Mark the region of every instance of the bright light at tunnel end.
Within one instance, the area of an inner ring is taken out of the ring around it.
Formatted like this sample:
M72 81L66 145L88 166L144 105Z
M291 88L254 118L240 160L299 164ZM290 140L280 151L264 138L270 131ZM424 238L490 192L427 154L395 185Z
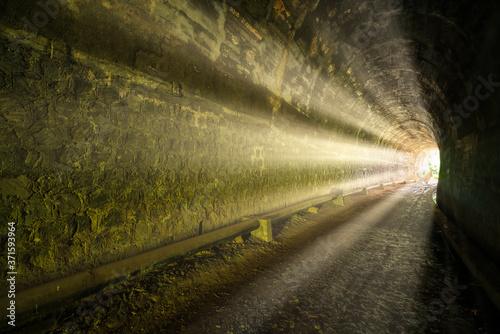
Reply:
M434 150L430 151L424 152L419 156L421 157L417 163L418 165L418 176L420 181L429 184L437 184L439 176L440 164L440 154L439 150Z

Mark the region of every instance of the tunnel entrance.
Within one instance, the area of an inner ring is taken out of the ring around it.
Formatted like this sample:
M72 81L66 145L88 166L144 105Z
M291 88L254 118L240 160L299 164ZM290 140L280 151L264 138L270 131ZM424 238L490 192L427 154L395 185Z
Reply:
M420 159L416 160L419 162L418 175L420 181L425 182L431 184L438 184L440 165L440 154L439 150L433 150L425 152L420 155Z

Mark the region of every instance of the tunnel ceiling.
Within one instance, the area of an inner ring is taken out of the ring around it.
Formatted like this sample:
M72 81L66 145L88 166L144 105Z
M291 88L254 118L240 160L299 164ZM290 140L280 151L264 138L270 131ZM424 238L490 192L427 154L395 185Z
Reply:
M169 80L176 79L208 96L213 95L242 97L215 81L214 76L234 78L228 87L239 81L238 75L217 64L233 61L209 45L204 55L190 47L189 42L182 48L191 58L186 64L198 64L197 72L205 71L208 79L193 78L179 63L182 58L180 51L176 57L171 55L172 49L177 50L180 43L174 34L187 28L181 25L176 27L177 31L162 30L161 20L178 20L174 15L186 17L195 22L193 35L206 33L208 38L199 43L218 43L217 27L231 22L220 15L225 11L235 21L244 22L242 28L252 31L263 43L270 39L284 46L284 53L275 55L285 60L285 68L292 58L302 63L301 71L308 67L301 75L290 80L279 70L271 76L283 85L293 85L298 81L314 80L309 96L292 96L287 101L308 117L321 121L326 117L335 124L329 129L366 138L378 144L416 153L436 146L441 137L454 135L450 126L443 123L442 116L448 105L462 102L456 99L471 90L470 78L479 73L488 73L488 69L481 69L484 58L481 46L484 41L496 37L482 27L495 18L489 17L492 2L456 1L406 1L400 0L382 1L256 0L252 1L229 1L229 6L219 1L185 2L167 15L154 9L161 2L153 1L137 3L74 1L62 3L58 19L38 29L44 36L63 41L75 49L140 69L158 67L158 63L170 63ZM21 29L24 13L38 9L32 0L2 3L3 24ZM341 112L325 103L327 99L341 99L342 94L325 92L328 85L339 88L355 102L347 101ZM246 95L258 94L258 88L244 87ZM173 7L175 2L162 2L163 10ZM200 25L196 31L200 21L215 30L210 32ZM282 89L277 82L274 94L279 95ZM316 93L320 103L310 103ZM205 16L201 18L188 17L193 13ZM146 63L141 67L139 58L144 58ZM345 122L346 118L355 119L355 122ZM265 65L266 59L259 59L261 63ZM314 72L315 79L307 77Z
M477 75L481 61L481 42L484 38L483 24L488 23L489 4L472 2L426 1L396 1L389 1L283 1L285 15L274 17L278 24L288 20L288 25L296 28L295 39L305 54L312 58L317 57L319 63L327 70L332 81L340 77L353 85L377 111L384 124L389 124L381 135L381 141L395 146L399 149L417 152L435 147L448 130L441 116L450 104L463 102L457 96L463 96L471 84L468 80L472 72ZM488 73L487 68L481 73Z
M161 76L161 63L169 68L169 80L176 80L206 96L218 96L227 100L231 96L240 103L246 97L254 103L262 82L255 82L252 88L239 84L238 73L232 73L226 65L241 55L224 55L220 49L219 26L240 23L240 29L250 31L264 44L270 40L284 47L284 52L275 54L269 51L269 57L282 57L277 72L268 75L276 82L273 93L281 97L314 122L331 121L330 130L364 138L381 145L415 153L436 147L438 142L451 136L463 136L471 127L462 127L458 132L444 122L442 116L448 106L460 102L458 96L469 96L473 83L470 78L489 74L485 64L484 43L497 35L482 28L495 20L491 10L492 1L382 1L254 0L250 1L204 1L183 3L150 1L135 3L76 1L61 2L59 18L44 25L37 32L55 40L61 40L77 50L143 70L156 67L153 75ZM22 29L24 13L38 9L34 0L2 3L3 24ZM299 86L302 82L313 81L307 94L285 97L283 86ZM298 64L300 75L291 78L284 72L294 58ZM199 36L198 50L192 48L192 41L180 38L189 29L192 36ZM176 22L180 17L192 23L193 27L173 24L166 28L162 22ZM338 108L333 108L326 100L342 100L342 95L351 98ZM189 73L193 68L206 78L200 80ZM256 60L265 69L267 59ZM268 105L263 102L264 107L253 106L254 113ZM340 87L342 94L328 87ZM242 92L233 92L235 86L240 86ZM225 79L226 83L216 82Z

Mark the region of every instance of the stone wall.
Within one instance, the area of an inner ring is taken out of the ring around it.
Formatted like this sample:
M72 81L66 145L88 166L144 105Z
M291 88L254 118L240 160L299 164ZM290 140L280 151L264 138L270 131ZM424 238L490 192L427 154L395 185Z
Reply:
M486 126L483 128L475 129L470 133L460 138L460 127L454 130L455 136L443 144L441 151L442 160L438 195L439 203L447 215L457 223L461 228L490 259L490 260L500 266L500 245L499 241L500 231L500 152L498 148L500 144L499 134L498 111L500 104L500 94L496 93L490 100L485 101L475 117ZM485 123L483 118L489 115L494 117Z
M23 39L15 52L9 48L11 36L7 32L1 40L1 109L0 214L3 222L16 221L18 229L17 239L19 287L30 286L228 225L246 216L264 212L328 193L333 186L348 189L407 177L412 171L408 153L400 153L368 143L353 144L309 122L303 122L288 116L294 108L285 102L276 107L270 98L257 116L229 107L186 90L180 85L104 60L93 59L82 53L68 50L66 45L53 43L40 37L35 40Z
M422 95L430 114L435 120L436 139L439 144L441 157L441 167L438 190L438 203L443 210L473 241L495 265L500 266L500 153L499 149L500 101L500 28L498 24L500 17L500 7L498 2L482 3L473 2L453 3L437 0L432 6L424 11L419 9L417 3L408 6L409 22L420 22L420 28L413 30L414 40L420 44L417 56L422 63L422 73L428 83ZM432 33L422 24L427 21L432 27ZM433 18L425 12L433 12Z

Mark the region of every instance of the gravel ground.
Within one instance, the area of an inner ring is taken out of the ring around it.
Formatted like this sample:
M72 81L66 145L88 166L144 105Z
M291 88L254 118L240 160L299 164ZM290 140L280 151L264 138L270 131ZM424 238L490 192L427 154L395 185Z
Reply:
M322 205L317 213L304 212L274 223L272 227L277 239L271 243L264 243L252 237L240 238L106 289L97 294L40 318L19 329L24 332L81 333L390 333L497 333L500 328L499 315L482 291L450 250L439 230L432 221L432 206L426 199L431 188L423 183L369 192L368 196L357 195L346 198L344 208L329 204Z

